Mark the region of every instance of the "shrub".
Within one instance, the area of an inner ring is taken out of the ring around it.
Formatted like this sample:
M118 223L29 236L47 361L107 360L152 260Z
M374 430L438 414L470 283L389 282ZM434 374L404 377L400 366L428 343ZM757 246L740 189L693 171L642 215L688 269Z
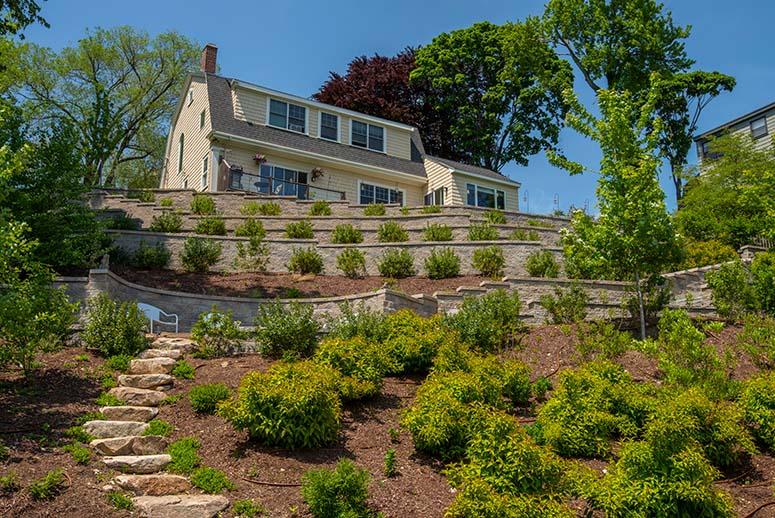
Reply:
M578 514L561 500L563 499L555 495L518 494L497 491L493 485L480 478L472 477L463 482L453 503L447 508L445 517L454 518L551 518L573 518Z
M415 275L414 262L413 256L407 250L401 249L388 249L383 252L382 257L378 265L378 269L381 276L395 279L409 277Z
M330 204L324 200L318 200L314 202L310 207L309 216L330 216L332 212Z
M448 225L428 224L423 230L423 240L427 242L434 242L453 241L453 236L452 230Z
M133 357L127 354L119 354L108 357L105 362L104 367L111 370L124 373L128 372L129 364Z
M203 490L206 494L219 494L226 490L232 491L236 488L235 484L229 480L227 476L223 471L207 467L203 467L195 470L189 478L192 485Z
M136 199L144 203L155 203L155 194L151 191L143 190L141 191L132 191L127 194L127 198Z
M407 309L402 309L387 316L384 321L385 336L383 340L383 345L394 365L395 373L408 373L425 372L430 368L433 359L442 344L453 339L454 335L442 325L439 317L423 318L412 311Z
M361 231L350 224L341 224L336 226L331 235L331 242L335 244L348 244L361 243L363 240L363 236Z
M219 242L209 239L194 237L190 237L185 240L183 249L180 256L181 262L185 270L202 273L206 272L217 263L220 258L222 246Z
M554 287L554 295L549 294L545 294L540 297L540 304L548 311L551 316L551 323L558 324L580 322L586 318L587 312L586 308L588 297L580 283L574 281L566 291L558 286Z
M383 243L404 242L409 240L408 232L404 230L400 224L391 220L392 221L387 221L379 225L377 235L379 243Z
M236 269L242 271L249 271L262 272L266 271L270 252L268 246L264 243L262 238L257 236L251 236L246 244L241 242L236 243L237 253L233 264Z
M685 256L682 262L674 268L677 270L683 270L698 267L723 263L737 259L738 255L732 247L717 240L703 241L696 241L692 239L688 239L685 245Z
M63 490L65 483L64 471L60 469L56 469L48 472L45 476L29 485L28 490L31 497L35 500L49 500L53 498Z
M304 220L288 223L285 228L285 232L284 236L289 239L314 239L314 229L310 221Z
M468 231L468 237L470 241L491 241L498 240L499 236L498 230L486 223L475 223L470 225Z
M751 264L750 268L753 279L753 290L757 300L757 307L775 317L775 252L770 252L757 254Z
M232 511L235 517L244 518L253 518L261 516L267 512L267 508L259 502L249 499L245 499L243 500L238 500L233 502L232 507Z
M312 515L318 518L358 518L372 516L366 505L368 494L368 484L370 477L367 471L357 467L352 461L342 458L338 462L334 470L324 468L308 471L302 475L302 497L309 507Z
M172 207L173 205L173 199L168 197L164 197L166 198L162 198L159 202L160 207Z
M460 259L451 248L443 248L441 249L433 249L428 257L424 261L424 266L428 277L432 279L441 279L454 277L458 275L460 271Z
M134 510L134 505L132 499L123 493L119 491L110 491L105 494L107 502L117 510Z
M69 427L65 432L65 436L71 439L76 442L84 444L88 444L96 438L87 433L81 425Z
M201 463L201 458L197 452L201 445L199 441L193 437L185 437L169 445L167 452L171 456L171 461L167 468L170 471L186 475L192 473Z
M218 403L228 399L232 396L231 390L224 383L217 383L213 384L207 384L194 387L189 391L189 400L194 411L198 413L211 415L215 413Z
M331 366L336 369L345 377L340 391L346 399L356 399L373 396L379 393L382 386L382 378L390 371L396 369L383 345L373 342L369 342L359 337L346 339L330 338L321 342L313 358L314 363Z
M207 235L226 235L227 233L224 220L219 216L208 216L199 220L195 228L195 233Z
M194 379L195 375L195 368L184 359L179 359L176 363L173 369L172 368L171 374L175 377L183 379Z
M0 476L0 494L8 494L21 490L21 483L20 485L18 474L14 472L10 472L8 475Z
M193 214L200 215L214 215L216 212L215 200L209 196L200 194L196 194L193 199L190 205L190 209Z
M488 352L493 352L513 342L516 334L525 328L519 317L521 304L517 291L509 295L505 290L499 289L495 291L479 297L465 297L457 313L444 316L444 323L459 334L460 338L476 350Z
M95 400L95 403L100 406L122 406L125 404L114 395L110 394L106 392L102 392Z
M303 361L287 364L279 363L270 368L268 373L250 372L241 381L237 399L224 401L219 405L217 413L228 421L238 430L246 430L251 437L267 445L288 448L318 448L329 444L337 440L340 423L340 402L337 390L340 375L334 369Z
M274 202L260 203L253 201L244 204L240 209L240 213L244 215L279 216L282 212L280 205Z
M313 315L313 306L309 304L300 304L295 301L285 305L276 300L260 306L255 320L256 332L256 339L260 351L266 355L278 357L287 352L296 353L303 356L308 356L312 354L317 344L317 334L320 329L320 325Z
M587 361L598 355L605 359L613 359L623 354L632 347L633 339L631 335L627 332L617 330L613 323L601 321L595 321L585 324L580 324L577 328L577 341L574 345L584 361Z
M360 337L368 341L381 342L385 335L385 323L386 314L380 311L373 310L361 303L357 307L345 301L340 307L340 315L337 317L329 317L327 322L328 334L328 338L351 339L349 338Z
M434 205L428 205L422 207L421 212L423 214L434 214L441 213L442 211L440 206Z
M177 233L182 232L183 223L182 219L178 213L169 211L166 211L158 216L154 216L149 227L149 230L154 232L169 233Z
M367 205L364 209L364 216L384 216L386 212L385 205L380 203L372 203Z
M739 259L723 265L717 270L708 272L704 275L708 285L711 289L711 296L713 304L721 316L729 318L739 318L746 312L756 309L756 295L751 284L751 275Z
M343 272L348 278L358 278L364 276L366 271L365 266L365 256L361 251L355 248L346 248L341 252L337 258L337 268Z
M518 228L513 230L509 236L508 240L525 241L541 241L540 235L537 231L533 230L527 230Z
M410 214L410 210L409 207L405 206L404 206L400 208L400 214L405 216Z
M490 224L506 224L507 220L505 215L502 211L496 210L489 210L484 213L484 216Z
M396 466L396 450L393 448L389 448L385 454L383 464L383 473L388 477L395 477L398 473Z
M87 448L83 447L78 441L63 447L63 451L70 453L72 455L73 459L76 464L84 465L89 463L91 459L91 451Z
M169 423L162 420L156 419L152 419L148 424L150 425L143 431L142 436L163 436L165 437L171 435L175 428L174 426Z
M106 228L113 230L139 230L140 225L140 221L136 219L130 217L125 214L121 214L116 216L115 216L106 221Z
M555 225L551 223L547 222L543 222L539 220L533 219L527 219L525 222L526 225L535 227L544 228L550 229L555 228Z
M494 278L502 277L504 273L505 261L502 248L496 245L475 249L472 255L472 266L476 269L480 271L482 275Z
M263 240L266 236L266 231L262 222L259 220L252 218L247 219L235 229L235 235L238 237L255 237Z
M191 331L192 338L197 344L199 348L197 352L200 356L213 357L227 354L243 340L247 337L246 333L239 329L240 322L234 320L231 309L226 312L219 311L214 304L210 312L200 314Z
M150 246L143 240L137 249L133 252L131 262L134 267L141 269L162 269L168 266L171 254L162 243L157 243L154 247Z
M553 253L547 250L544 250L535 252L529 256L526 262L526 269L529 275L534 277L555 278L559 276L559 266L555 258Z
M768 316L746 315L742 332L737 335L737 342L750 357L753 363L760 369L771 369L775 368L775 319Z
M759 441L771 449L775 448L775 373L768 372L750 379L746 382L740 398L740 406L744 414L745 421L749 424L749 428Z
M294 247L292 253L290 260L287 267L290 272L303 275L312 274L317 275L321 273L323 269L323 257L318 253L314 247L305 248L298 248Z
M120 303L104 294L101 294L89 301L86 312L87 321L82 334L82 338L87 347L98 349L103 356L127 355L134 356L147 347L147 342L143 332L147 320L135 303L131 302Z

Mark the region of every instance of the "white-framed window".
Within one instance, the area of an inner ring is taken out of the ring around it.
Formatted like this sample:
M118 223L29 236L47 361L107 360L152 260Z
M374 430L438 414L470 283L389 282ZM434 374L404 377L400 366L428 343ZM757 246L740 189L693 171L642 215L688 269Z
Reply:
M505 191L487 187L483 187L476 184L466 183L467 205L505 210Z
M435 205L439 206L444 205L446 187L440 187L429 193L425 195L424 200L424 205Z
M380 152L385 152L385 130L383 127L361 122L356 120L352 120L351 125L351 145L368 149Z
M184 146L184 142L185 138L182 132L179 138L178 159L178 173L181 173L183 169L183 162Z
M306 107L273 99L269 99L268 124L279 128L286 129L300 133L306 133L307 123L307 112Z
M751 133L753 138L756 139L768 135L768 130L765 116L755 120L750 123Z
M193 89L190 89L188 92L188 105L191 105L193 102L194 96Z
M183 180L183 189L187 189L188 187L188 180L187 178Z
M202 110L201 114L200 112L199 124L199 128L200 130L204 128L205 122L205 110Z
M337 142L339 141L339 117L336 115L324 112L320 112L320 123L319 134L321 138Z
M405 198L405 192L401 190L359 181L358 195L360 204L381 203L385 204L392 203L397 203L403 206Z
M202 171L201 186L203 190L206 190L208 186L208 156L204 156L202 163Z

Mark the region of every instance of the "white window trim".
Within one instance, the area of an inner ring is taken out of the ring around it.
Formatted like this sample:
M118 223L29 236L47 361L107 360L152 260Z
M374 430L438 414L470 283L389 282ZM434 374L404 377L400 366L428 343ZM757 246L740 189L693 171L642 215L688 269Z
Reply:
M769 134L769 130L766 116L762 116L753 120L749 123L749 127L751 135L754 139L758 139L766 136ZM754 135L754 128L753 123L759 121L763 122L764 133L758 135Z
M183 171L184 167L184 161L183 157L184 153L185 139L184 133L180 133L178 140L178 152L177 167L177 171L180 175Z
M206 110L204 109L200 112L199 117L199 123L200 123L199 127L200 131L205 127L206 123Z
M318 113L318 130L317 135L320 139L331 142L341 143L341 131L342 129L341 124L342 118L337 114L321 110ZM336 140L333 140L322 137L322 116L324 113L331 116L336 117L337 121L337 127Z
M188 94L188 101L187 106L190 106L193 102L194 98L193 93L193 89L189 89Z
M358 204L363 204L361 201L361 185L365 183L366 184L395 191L400 192L402 196L402 201L401 206L406 206L406 193L405 189L398 188L385 185L369 181L365 181L361 179L358 179L357 184L357 194Z
M373 124L360 120L354 119L350 119L349 130L349 145L357 148L375 152L385 154L387 154L388 144L387 133L387 128L378 124ZM354 145L352 140L353 130L353 120L367 125L367 147L363 147ZM368 137L369 126L379 127L383 129L383 150L378 150L372 149L368 147Z
M484 208L491 208L497 210L506 210L506 205L507 201L506 194L507 194L505 190L499 189L496 187L489 187L470 182L466 182L466 205L475 207ZM478 192L479 188L489 189L493 191L495 199L495 207L483 207L476 204L478 200ZM474 188L475 205L468 205L467 193L468 189L468 185L472 185ZM497 206L497 198L498 192L502 193L504 202L503 205L503 209L499 209Z
M210 167L209 162L209 155L205 155L205 156L202 160L201 183L201 187L203 191L207 191L209 186L210 171L209 170Z
M286 124L289 125L289 106L292 104L304 108L305 112L305 131L301 132L285 127L276 126L270 123L270 108L273 97L267 96L266 107L266 126L291 132L291 133L309 135L309 116L310 108L306 105L275 98L276 101L285 103L287 107L286 112Z

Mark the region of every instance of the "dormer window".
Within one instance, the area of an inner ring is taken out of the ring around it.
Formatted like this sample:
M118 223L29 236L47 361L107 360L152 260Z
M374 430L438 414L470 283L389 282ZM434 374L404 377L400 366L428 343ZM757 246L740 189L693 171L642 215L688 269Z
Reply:
M351 126L351 145L369 149L374 151L385 152L385 144L384 137L385 131L382 127L353 120Z
M272 99L270 99L269 108L268 125L300 133L306 133L306 109L305 107Z
M758 139L759 138L767 135L768 131L765 116L755 120L750 123L751 132L754 139Z
M337 115L324 112L320 112L320 137L327 140L338 142L339 138L338 123L339 119Z

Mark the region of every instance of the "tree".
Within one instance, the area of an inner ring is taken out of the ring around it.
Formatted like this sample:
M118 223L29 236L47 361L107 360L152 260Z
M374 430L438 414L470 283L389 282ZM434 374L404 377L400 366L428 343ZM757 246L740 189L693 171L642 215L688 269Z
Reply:
M573 86L572 69L546 42L539 19L529 18L521 23L498 26L484 21L468 28L440 34L427 46L417 51L417 67L410 75L411 82L424 81L431 86L424 101L451 120L450 133L455 143L461 143L467 152L466 162L499 172L505 164L512 161L526 166L529 157L543 149L552 148L556 145L566 110L562 91Z
M36 121L47 127L55 121L65 122L77 130L79 136L77 148L82 157L86 185L113 185L120 170L133 162L149 161L156 165L161 160L155 138L146 138L148 133L165 135L166 123L176 103L185 74L195 66L198 56L198 45L175 32L164 33L154 38L127 26L110 29L94 29L74 47L65 48L59 54L33 44L23 44L17 50L19 64L13 92Z
M18 35L23 39L24 37L21 31L32 23L39 23L48 28L48 23L39 14L40 8L35 0L0 0L0 36L9 35Z

